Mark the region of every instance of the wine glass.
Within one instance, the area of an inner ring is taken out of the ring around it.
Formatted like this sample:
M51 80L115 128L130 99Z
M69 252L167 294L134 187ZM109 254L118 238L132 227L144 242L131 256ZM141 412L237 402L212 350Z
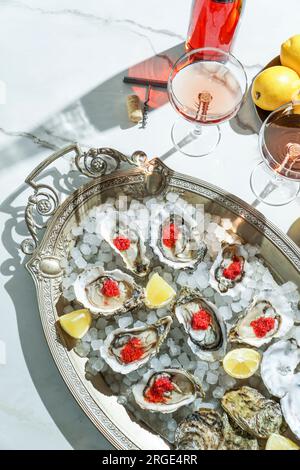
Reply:
M242 104L247 88L247 76L241 63L231 54L215 48L201 48L190 51L178 59L171 70L168 81L168 92L170 102L174 108L184 119L180 119L173 124L171 135L173 144L177 150L186 155L198 157L208 155L216 148L220 140L221 134L218 124L228 120L236 115Z
M289 203L295 199L299 193L300 187L300 102L291 102L282 106L271 113L263 124L259 136L259 146L263 161L258 164L254 169L251 175L250 184L253 192L258 200L268 205L275 206L281 206Z

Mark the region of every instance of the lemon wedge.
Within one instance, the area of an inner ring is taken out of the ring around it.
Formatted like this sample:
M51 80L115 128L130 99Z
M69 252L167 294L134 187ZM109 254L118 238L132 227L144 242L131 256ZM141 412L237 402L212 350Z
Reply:
M270 435L266 444L266 450L300 450L299 446L289 439L276 433Z
M89 310L85 309L81 309L69 313L64 315L59 318L59 322L63 330L70 336L76 339L82 338L86 333L90 327L92 320L91 314L90 314Z
M239 348L231 351L224 357L223 362L223 366L226 373L232 377L239 379L245 379L250 377L256 372L258 368L260 363L261 357L260 353L252 349L248 348Z
M171 302L174 297L176 293L172 287L156 272L149 280L145 289L145 301L146 305L150 308L159 308L164 306Z

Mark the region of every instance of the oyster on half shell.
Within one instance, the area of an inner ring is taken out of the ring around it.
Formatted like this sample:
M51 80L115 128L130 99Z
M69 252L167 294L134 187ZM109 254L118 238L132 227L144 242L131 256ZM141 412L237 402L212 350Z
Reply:
M243 314L238 319L235 325L231 329L229 333L229 341L234 342L244 343L258 348L265 344L269 343L274 338L279 338L285 335L292 327L294 323L293 319L286 314L282 314L276 310L270 301L259 297L255 297L252 302Z
M201 359L208 361L214 361L220 359L225 355L227 339L226 336L226 327L224 322L215 305L203 298L198 288L194 290L184 287L180 292L178 297L173 305L173 310L180 324L182 324L188 336L188 343L192 351Z
M140 228L125 214L116 211L109 214L101 220L97 227L97 230L115 252L119 254L123 260L128 270L132 271L136 276L144 277L149 271L150 262L146 255L146 248L144 239Z
M300 361L300 348L294 339L290 339L285 341L283 340L277 342L271 346L264 352L261 364L261 376L264 383L270 393L276 397L281 398L289 391L295 376L295 371ZM300 409L300 400L297 408Z
M221 402L223 408L234 421L245 431L251 435L261 438L267 438L273 433L280 433L280 429L282 422L282 414L280 405L273 400L265 398L262 394L255 389L247 386L243 386L237 390L226 392Z
M172 319L170 316L166 316L154 323L145 327L126 329L119 328L109 334L100 350L101 356L114 371L123 374L129 373L144 365L153 356L158 353L161 345L164 341L170 330Z
M156 372L149 374L141 381L133 386L132 392L136 402L141 408L152 412L171 413L183 406L192 403L197 396L205 397L200 383L194 376L183 370L177 369L165 369L160 372Z
M198 263L202 261L206 253L207 249L206 245L202 237L196 220L190 215L186 213L179 207L173 206L171 207L167 206L157 211L152 215L151 224L151 238L150 243L153 250L162 263L166 264L175 269L194 269Z
M244 255L243 245L238 243L230 244L223 242L220 250L210 270L210 285L221 294L226 295L234 295L234 289L237 284L241 282L244 276L247 265Z
M107 316L124 313L140 305L144 299L144 293L143 288L137 285L132 277L120 270L106 271L101 267L97 267L89 268L82 272L77 278L74 284L74 290L76 298L85 308L89 309L91 313L98 315Z
M256 439L249 436L240 429L230 423L228 417L225 413L221 414L214 410L205 408L193 413L185 418L179 425L175 433L175 446L177 450L258 450L258 443Z

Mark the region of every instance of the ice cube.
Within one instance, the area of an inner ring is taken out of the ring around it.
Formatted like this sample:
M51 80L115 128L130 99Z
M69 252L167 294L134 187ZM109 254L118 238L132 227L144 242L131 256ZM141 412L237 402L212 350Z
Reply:
M77 354L81 357L87 357L90 351L90 344L87 342L83 341L79 341L76 345L74 349Z
M207 374L206 380L208 384L216 384L218 381L218 374L215 373L211 371L208 371Z
M225 392L224 388L223 388L219 386L218 386L213 390L212 394L215 399L219 399L223 398Z
M79 269L84 269L87 265L87 263L85 259L81 256L80 256L76 258L75 261L76 264Z
M172 202L170 203L174 203L178 199L179 195L178 193L171 191L173 192L168 192L166 196L167 201Z
M83 243L82 245L81 243L80 250L82 254L87 256L91 254L91 249L89 245Z
M125 315L124 315L119 318L118 320L118 324L120 328L126 328L133 323L133 318L131 314L130 313Z
M91 346L94 351L100 350L101 345L102 347L103 341L102 339L95 339L97 340L92 340L91 342Z
M185 353L181 353L178 358L179 362L180 362L184 369L187 369L189 365L190 361L190 360L187 354L184 352Z
M171 363L171 359L169 355L168 354L164 354L158 359L160 359L160 363L161 363L163 367L169 367Z
M105 328L105 333L107 336L114 331L115 328L113 327L115 326L109 325L106 327Z
M152 311L148 313L147 318L147 324L152 324L156 322L157 321L157 317L155 312L153 311Z

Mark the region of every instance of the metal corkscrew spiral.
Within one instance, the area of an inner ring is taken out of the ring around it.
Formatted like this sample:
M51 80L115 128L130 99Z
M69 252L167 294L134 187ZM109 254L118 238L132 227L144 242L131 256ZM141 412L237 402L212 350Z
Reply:
M141 128L145 129L148 118L149 104L148 104L150 99L151 85L148 85L146 92L145 100L143 104L143 117L140 128Z

